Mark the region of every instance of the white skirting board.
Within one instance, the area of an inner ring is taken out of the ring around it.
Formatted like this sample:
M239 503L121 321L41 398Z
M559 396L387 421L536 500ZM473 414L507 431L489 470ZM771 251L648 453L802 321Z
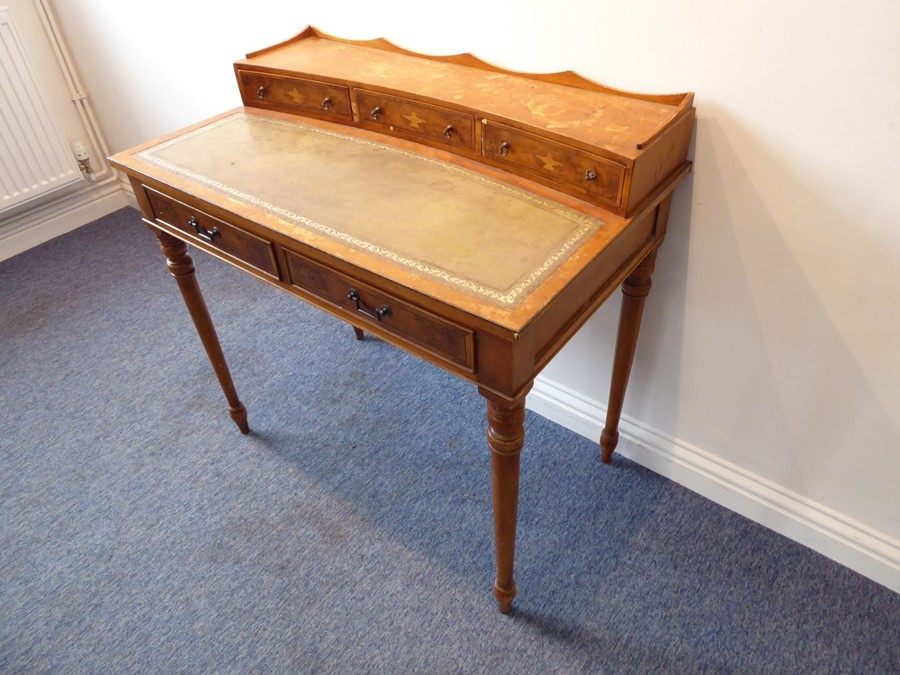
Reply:
M43 207L22 215L14 223L0 225L0 260L4 260L84 225L128 205L128 201L119 181L113 178L88 189L69 195Z
M718 504L751 519L840 563L896 592L900 592L900 541L694 446L623 415L620 424L620 442L616 452L708 498ZM538 377L527 400L527 408L587 438L598 441L606 413L606 406L547 378ZM598 447L598 471L602 470Z

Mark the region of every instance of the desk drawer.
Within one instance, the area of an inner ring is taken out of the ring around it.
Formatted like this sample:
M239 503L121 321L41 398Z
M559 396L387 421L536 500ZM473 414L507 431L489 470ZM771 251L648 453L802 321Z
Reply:
M228 257L236 259L275 279L279 277L273 246L269 241L244 231L216 218L145 186L144 189L157 221L175 228L189 235L189 239L207 244L209 248L222 252Z
M513 165L526 172L570 187L616 207L620 205L624 171L624 167L612 161L554 141L498 123L489 123L484 127L483 142L483 155L503 164Z
M474 149L474 116L469 114L400 97L362 90L356 90L360 121L365 126L387 133L392 132L427 138L447 146L469 149Z
M288 281L294 287L311 294L342 310L341 314L353 324L372 327L388 333L436 357L468 372L474 372L474 342L473 331L352 279L289 250L285 250Z
M349 89L342 85L318 81L242 70L237 72L244 105L276 109L280 111L312 115L326 119L337 118L348 120L352 119L349 93Z

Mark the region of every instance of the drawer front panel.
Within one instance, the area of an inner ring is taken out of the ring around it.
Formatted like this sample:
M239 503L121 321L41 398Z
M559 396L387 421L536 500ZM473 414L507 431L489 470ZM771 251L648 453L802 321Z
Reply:
M337 118L348 120L352 119L349 93L349 89L345 86L312 80L293 78L241 70L238 75L243 99L246 105L271 108L287 112L299 112L326 118Z
M615 206L620 206L624 172L624 167L611 161L563 144L501 124L490 123L485 126L483 137L483 155L500 163L511 165L531 174L577 189L591 197Z
M291 251L285 250L288 281L291 285L344 310L348 314L347 318L358 324L375 326L442 359L457 367L474 373L474 338L472 330L452 323L425 310L400 300L388 294L360 283Z
M381 131L403 133L431 139L445 145L474 150L474 115L398 97L362 90L356 90L357 100L359 108L360 122L371 128L376 127Z
M275 279L279 278L273 245L266 240L244 231L145 186L144 189L154 213L156 220L188 234L192 240L202 241L211 247L247 264L261 272Z

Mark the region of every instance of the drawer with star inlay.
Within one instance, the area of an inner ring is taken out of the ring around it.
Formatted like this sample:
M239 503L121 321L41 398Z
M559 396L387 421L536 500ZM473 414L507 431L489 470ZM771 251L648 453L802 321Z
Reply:
M361 126L385 132L411 136L417 140L428 139L453 148L474 149L474 115L405 98L364 90L356 89L356 95Z
M300 113L325 119L338 119L346 122L352 119L349 90L347 86L313 80L242 70L238 70L238 77L243 103L248 106L266 108L291 113Z
M518 169L538 177L587 194L591 198L601 200L614 207L620 206L624 181L624 166L594 154L499 123L486 120L482 138L482 154L500 165L510 165L510 170Z

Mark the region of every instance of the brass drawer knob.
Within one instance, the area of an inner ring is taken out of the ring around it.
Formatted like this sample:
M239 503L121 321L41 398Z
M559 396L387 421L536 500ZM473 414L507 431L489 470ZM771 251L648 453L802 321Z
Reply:
M596 179L597 175L595 171L591 169L587 169L585 172L585 176L584 176L586 181L592 181Z
M379 106L375 106L370 113L370 117L374 120L378 120L378 119L381 115L383 111L381 107Z
M443 131L443 136L449 139L450 139L455 131L454 127L451 125L447 125L445 129Z
M323 100L321 104L321 108L326 111L330 110L332 102L331 98L326 96Z
M266 94L266 90L264 85L260 85L257 90L256 93L257 98L261 100L265 100Z
M504 140L499 147L499 152L500 156L507 156L509 152L510 148L510 143Z

